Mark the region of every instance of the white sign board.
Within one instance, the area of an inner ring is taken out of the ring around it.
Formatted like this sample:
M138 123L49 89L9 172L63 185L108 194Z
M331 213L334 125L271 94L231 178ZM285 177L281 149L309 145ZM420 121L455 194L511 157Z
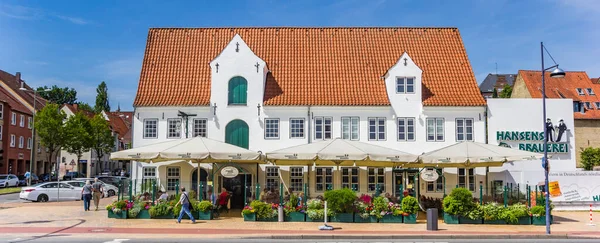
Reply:
M581 201L585 202L600 201L600 171L573 171L569 172L553 172L549 173L549 184L558 184L559 189L554 193L551 191L551 201L564 202ZM551 186L551 190L555 189Z
M232 166L226 166L221 169L221 173L223 177L228 178L232 178L236 177L239 173L239 170L236 168Z
M439 174L434 170L423 170L420 175L422 180L429 182L433 182L439 179Z

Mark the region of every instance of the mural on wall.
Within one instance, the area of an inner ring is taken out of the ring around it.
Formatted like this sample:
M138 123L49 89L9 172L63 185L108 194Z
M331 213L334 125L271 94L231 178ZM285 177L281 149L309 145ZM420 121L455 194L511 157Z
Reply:
M590 202L591 201L600 201L600 171L574 171L572 172L553 172L549 173L549 178L550 180L549 185L551 200L559 202L580 201Z
M554 126L550 117L546 121L546 129L549 133L546 137L543 131L496 131L496 139L499 143L499 146L510 148L514 147L522 150L539 153L544 152L544 148L543 143L545 139L548 143L548 153L562 153L564 154L569 153L569 142L566 132L569 131L563 119L560 119L558 125Z

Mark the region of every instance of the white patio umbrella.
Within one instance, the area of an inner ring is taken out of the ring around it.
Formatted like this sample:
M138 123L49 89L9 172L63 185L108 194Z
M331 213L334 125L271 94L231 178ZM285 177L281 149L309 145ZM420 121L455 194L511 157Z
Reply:
M540 159L544 156L542 154L494 145L467 141L465 142L461 142L439 149L426 153L420 156L420 163L411 165L410 166L415 165L421 167L458 167L462 168L469 167L477 167L500 166L506 162L522 160L531 160Z
M113 160L132 160L144 162L156 162L176 160L190 160L203 163L236 162L263 163L260 158L261 153L249 150L233 145L203 137L193 137L195 138L182 139L158 143L112 153L110 157Z
M346 140L337 138L329 141L324 141L290 147L266 153L266 158L278 165L333 165L356 166L367 166L390 167L407 163L415 162L418 156L393 149L362 142Z

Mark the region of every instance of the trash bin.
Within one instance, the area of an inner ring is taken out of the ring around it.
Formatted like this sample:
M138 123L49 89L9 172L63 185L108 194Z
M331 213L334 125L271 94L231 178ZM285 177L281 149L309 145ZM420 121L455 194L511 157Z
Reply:
M437 231L438 229L438 209L436 208L431 208L427 209L427 230L430 231Z

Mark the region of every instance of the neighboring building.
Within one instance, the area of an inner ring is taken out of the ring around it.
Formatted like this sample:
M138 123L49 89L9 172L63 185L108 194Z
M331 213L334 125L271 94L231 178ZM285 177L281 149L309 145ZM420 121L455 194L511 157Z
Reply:
M336 138L351 139L419 154L463 141L485 142L485 101L479 90L458 29L453 28L283 28L150 28L136 99L133 126L133 146L137 147L175 139L202 136L258 151L267 152L288 147ZM157 179L160 187L169 191L175 190L177 183L197 190L197 174L200 170L200 181L218 189L224 187L235 192L233 198L243 198L241 190L246 179L253 193L256 183L263 187L278 187L280 182L293 191L301 190L304 183L308 184L311 197L321 194L328 188L350 187L361 193L373 193L378 183L384 191L397 196L400 188L412 190L419 187L425 195L442 197L443 177L435 182L415 184L416 170L397 168L284 166L237 164L241 171L236 178L223 178L216 167L202 163L201 170L187 162L174 161L154 164L137 162L133 164L132 179ZM464 186L479 194L476 183L485 179L485 169L464 169L444 168L446 184ZM231 207L240 207L240 201L235 201Z
M492 98L494 89L496 89L498 94L503 90L506 85L513 86L514 81L517 74L492 74L490 73L479 86L482 95L486 98Z
M546 72L545 82L546 84L546 97L552 99L572 99L573 103L574 120L574 125L566 124L569 126L573 126L576 134L575 149L577 156L577 167L581 166L580 155L580 150L589 147L600 147L600 100L599 96L600 88L600 84L589 78L586 72L566 72L565 78L550 78L549 72ZM520 70L515 81L511 98L542 98L541 85L541 71L532 71ZM558 120L553 120L555 126ZM547 109L553 109L551 106Z
M112 112L103 112L104 117L108 120L111 130L116 137L115 144L113 151L118 151L127 149L131 148L131 125L133 121L133 112L123 112L119 110ZM125 172L130 172L130 161L109 161L110 165L105 166L111 168L111 172L114 174L120 174L121 169Z

